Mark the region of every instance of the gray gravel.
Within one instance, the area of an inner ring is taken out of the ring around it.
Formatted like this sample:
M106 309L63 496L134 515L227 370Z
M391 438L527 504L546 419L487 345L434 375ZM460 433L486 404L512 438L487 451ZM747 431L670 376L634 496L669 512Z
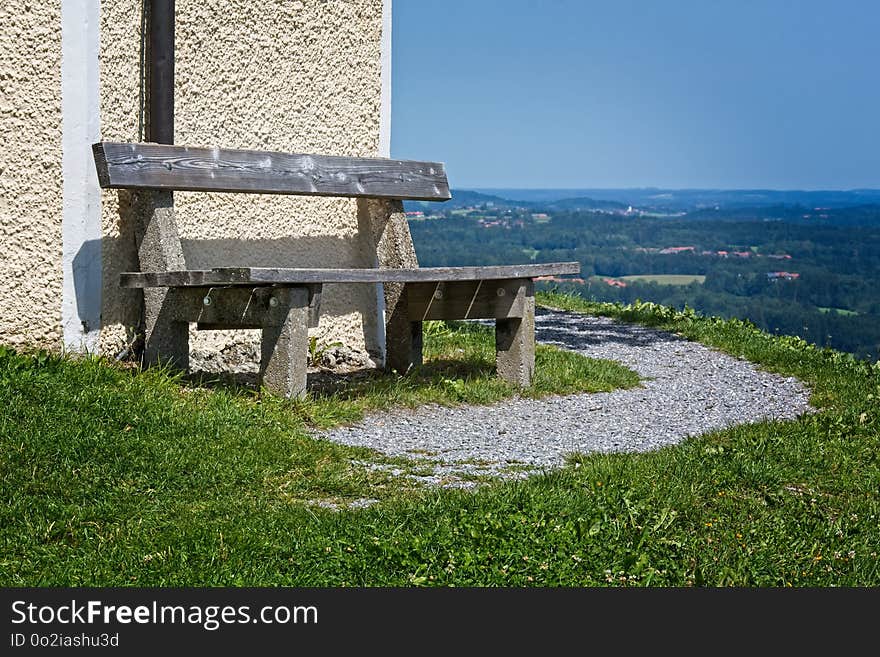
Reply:
M402 409L370 416L361 423L319 434L331 440L349 445L370 447L390 455L432 460L436 464L433 483L447 484L462 476L471 478L475 475L527 476L528 472L561 465L570 453L645 451L680 442L683 438L734 425L768 419L790 419L810 411L808 388L798 380L761 371L748 361L740 360L663 331L601 318L541 310L537 318L537 340L591 356L615 360L636 371L644 379L642 387L605 393L569 395L538 400L515 398L489 406L425 407L414 410Z

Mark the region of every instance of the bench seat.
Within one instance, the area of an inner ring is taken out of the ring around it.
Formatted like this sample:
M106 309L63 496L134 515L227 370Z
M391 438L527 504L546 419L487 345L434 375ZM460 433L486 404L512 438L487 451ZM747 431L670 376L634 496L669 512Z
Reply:
M502 266L436 267L391 269L387 268L281 268L227 267L204 270L187 270L160 272L127 272L120 275L120 286L130 288L207 286L224 285L260 285L334 283L392 283L496 280L530 278L547 275L577 274L580 270L579 263L574 262Z
M422 362L422 322L427 320L494 319L496 323L496 366L499 376L519 388L530 385L534 369L534 276L579 273L578 262L502 266L423 268L355 268L345 269L225 267L206 270L184 270L160 272L127 272L120 275L120 285L131 288L168 288L160 315L153 318L147 331L150 350L180 367L188 367L188 323L196 323L198 329L262 328L260 382L273 392L294 398L305 394L308 345L307 328L318 326L322 284L388 284L402 287L389 319L388 366L403 374Z

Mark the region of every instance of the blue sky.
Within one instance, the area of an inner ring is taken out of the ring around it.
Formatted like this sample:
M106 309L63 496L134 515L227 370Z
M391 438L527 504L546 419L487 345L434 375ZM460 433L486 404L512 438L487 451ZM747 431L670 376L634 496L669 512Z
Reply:
M873 0L557 0L393 0L392 156L444 161L454 187L563 188L633 187L823 189L880 188L880 2Z

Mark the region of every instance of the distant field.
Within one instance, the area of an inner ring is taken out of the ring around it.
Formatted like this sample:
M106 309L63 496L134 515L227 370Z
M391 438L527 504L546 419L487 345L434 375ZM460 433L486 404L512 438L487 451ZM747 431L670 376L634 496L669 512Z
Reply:
M674 285L681 286L688 285L695 282L700 284L704 283L706 277L703 275L630 275L628 276L616 277L620 280L630 281L653 282L662 285Z
M858 312L840 308L826 307L816 307L819 311L826 314L834 312L840 315L847 316L855 316L859 314Z

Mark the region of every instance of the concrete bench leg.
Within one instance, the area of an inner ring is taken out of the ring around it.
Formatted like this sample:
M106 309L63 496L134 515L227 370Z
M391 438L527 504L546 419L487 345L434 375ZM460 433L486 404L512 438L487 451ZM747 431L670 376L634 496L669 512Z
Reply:
M290 398L300 398L306 395L308 344L309 305L308 288L304 287L278 288L268 302L274 305L276 300L279 309L287 311L278 313L282 321L277 325L264 326L262 332L260 375L262 384L272 393Z
M392 304L385 307L394 307L386 323L386 367L400 374L406 374L414 367L420 366L423 361L423 338L421 321L410 321L408 309L408 293L404 284L393 283L385 284L386 304L390 298Z
M524 300L522 318L496 319L495 335L496 343L496 363L497 373L502 379L519 388L527 388L531 385L535 367L535 302L532 290L526 288Z
M187 321L180 321L176 308L179 300L177 291L158 288L144 289L144 303L145 341L143 359L144 366L151 366L159 364L169 364L174 367L186 371L189 365L189 326Z
M174 219L173 193L169 192L136 192L131 201L137 217L136 237L141 268L145 271L166 271L186 268L181 246ZM143 360L145 366L168 363L177 368L187 371L189 363L189 328L186 319L180 317L177 311L180 300L180 291L172 289L153 288L144 290L144 318L145 340Z

